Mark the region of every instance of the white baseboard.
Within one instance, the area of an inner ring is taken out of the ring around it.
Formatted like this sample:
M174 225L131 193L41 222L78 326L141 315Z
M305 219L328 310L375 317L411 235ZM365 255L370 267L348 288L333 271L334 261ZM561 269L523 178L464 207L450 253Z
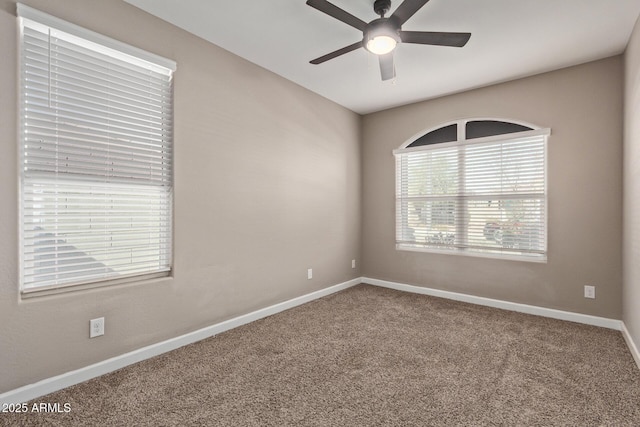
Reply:
M22 403L91 379L141 361L216 335L226 331L312 301L361 283L361 277L267 307L190 333L155 344L72 371L0 394L0 407L5 404Z
M621 331L623 326L622 322L618 320L565 311L511 302L481 297L465 294L422 287L376 279L363 277L362 282L367 284L420 294L428 295L448 299L486 306L512 311L569 321L612 329Z
M640 370L640 352L624 323L622 325L622 334L637 365Z

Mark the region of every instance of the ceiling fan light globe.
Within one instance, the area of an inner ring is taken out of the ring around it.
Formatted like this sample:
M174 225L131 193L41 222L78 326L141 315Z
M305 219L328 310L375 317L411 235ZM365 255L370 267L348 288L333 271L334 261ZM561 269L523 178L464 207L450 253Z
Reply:
M393 37L386 35L379 35L372 38L367 41L366 46L367 50L377 55L383 55L389 53L395 49L397 42Z

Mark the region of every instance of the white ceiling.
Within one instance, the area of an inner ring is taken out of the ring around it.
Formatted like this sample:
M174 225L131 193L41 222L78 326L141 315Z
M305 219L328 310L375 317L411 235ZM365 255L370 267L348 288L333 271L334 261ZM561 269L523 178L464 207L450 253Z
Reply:
M582 63L618 54L624 50L640 10L640 0L431 0L402 26L405 31L431 31L472 32L471 39L464 48L400 44L395 53L396 81L381 82L377 58L362 48L319 65L308 64L310 60L361 40L362 34L357 30L306 5L303 0L124 0L129 3L288 79L356 112L363 114ZM367 22L377 17L373 11L373 0L329 0L334 4ZM402 1L393 0L391 13Z

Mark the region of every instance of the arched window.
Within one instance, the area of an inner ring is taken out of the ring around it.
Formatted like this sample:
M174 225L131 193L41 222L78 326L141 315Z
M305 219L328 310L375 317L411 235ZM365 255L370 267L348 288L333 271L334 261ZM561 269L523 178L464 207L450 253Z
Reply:
M539 261L546 262L547 242L546 219L547 215L546 146L550 130L511 120L481 119L468 119L443 124L409 140L394 152L396 159L396 248L403 250L415 250Z

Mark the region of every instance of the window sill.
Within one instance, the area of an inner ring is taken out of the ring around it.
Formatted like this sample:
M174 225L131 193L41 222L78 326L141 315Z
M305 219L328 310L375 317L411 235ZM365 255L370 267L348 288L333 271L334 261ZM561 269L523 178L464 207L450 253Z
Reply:
M444 255L450 255L486 258L498 260L519 261L547 264L547 255L541 255L529 256L525 255L507 254L488 253L458 250L437 249L422 247L417 247L408 245L396 244L396 250L404 251L428 253Z
M42 287L37 287L20 290L21 299L28 299L46 296L64 294L83 291L92 289L113 287L123 285L139 285L162 281L171 280L173 277L171 271L150 274L133 276L81 284L57 285Z

